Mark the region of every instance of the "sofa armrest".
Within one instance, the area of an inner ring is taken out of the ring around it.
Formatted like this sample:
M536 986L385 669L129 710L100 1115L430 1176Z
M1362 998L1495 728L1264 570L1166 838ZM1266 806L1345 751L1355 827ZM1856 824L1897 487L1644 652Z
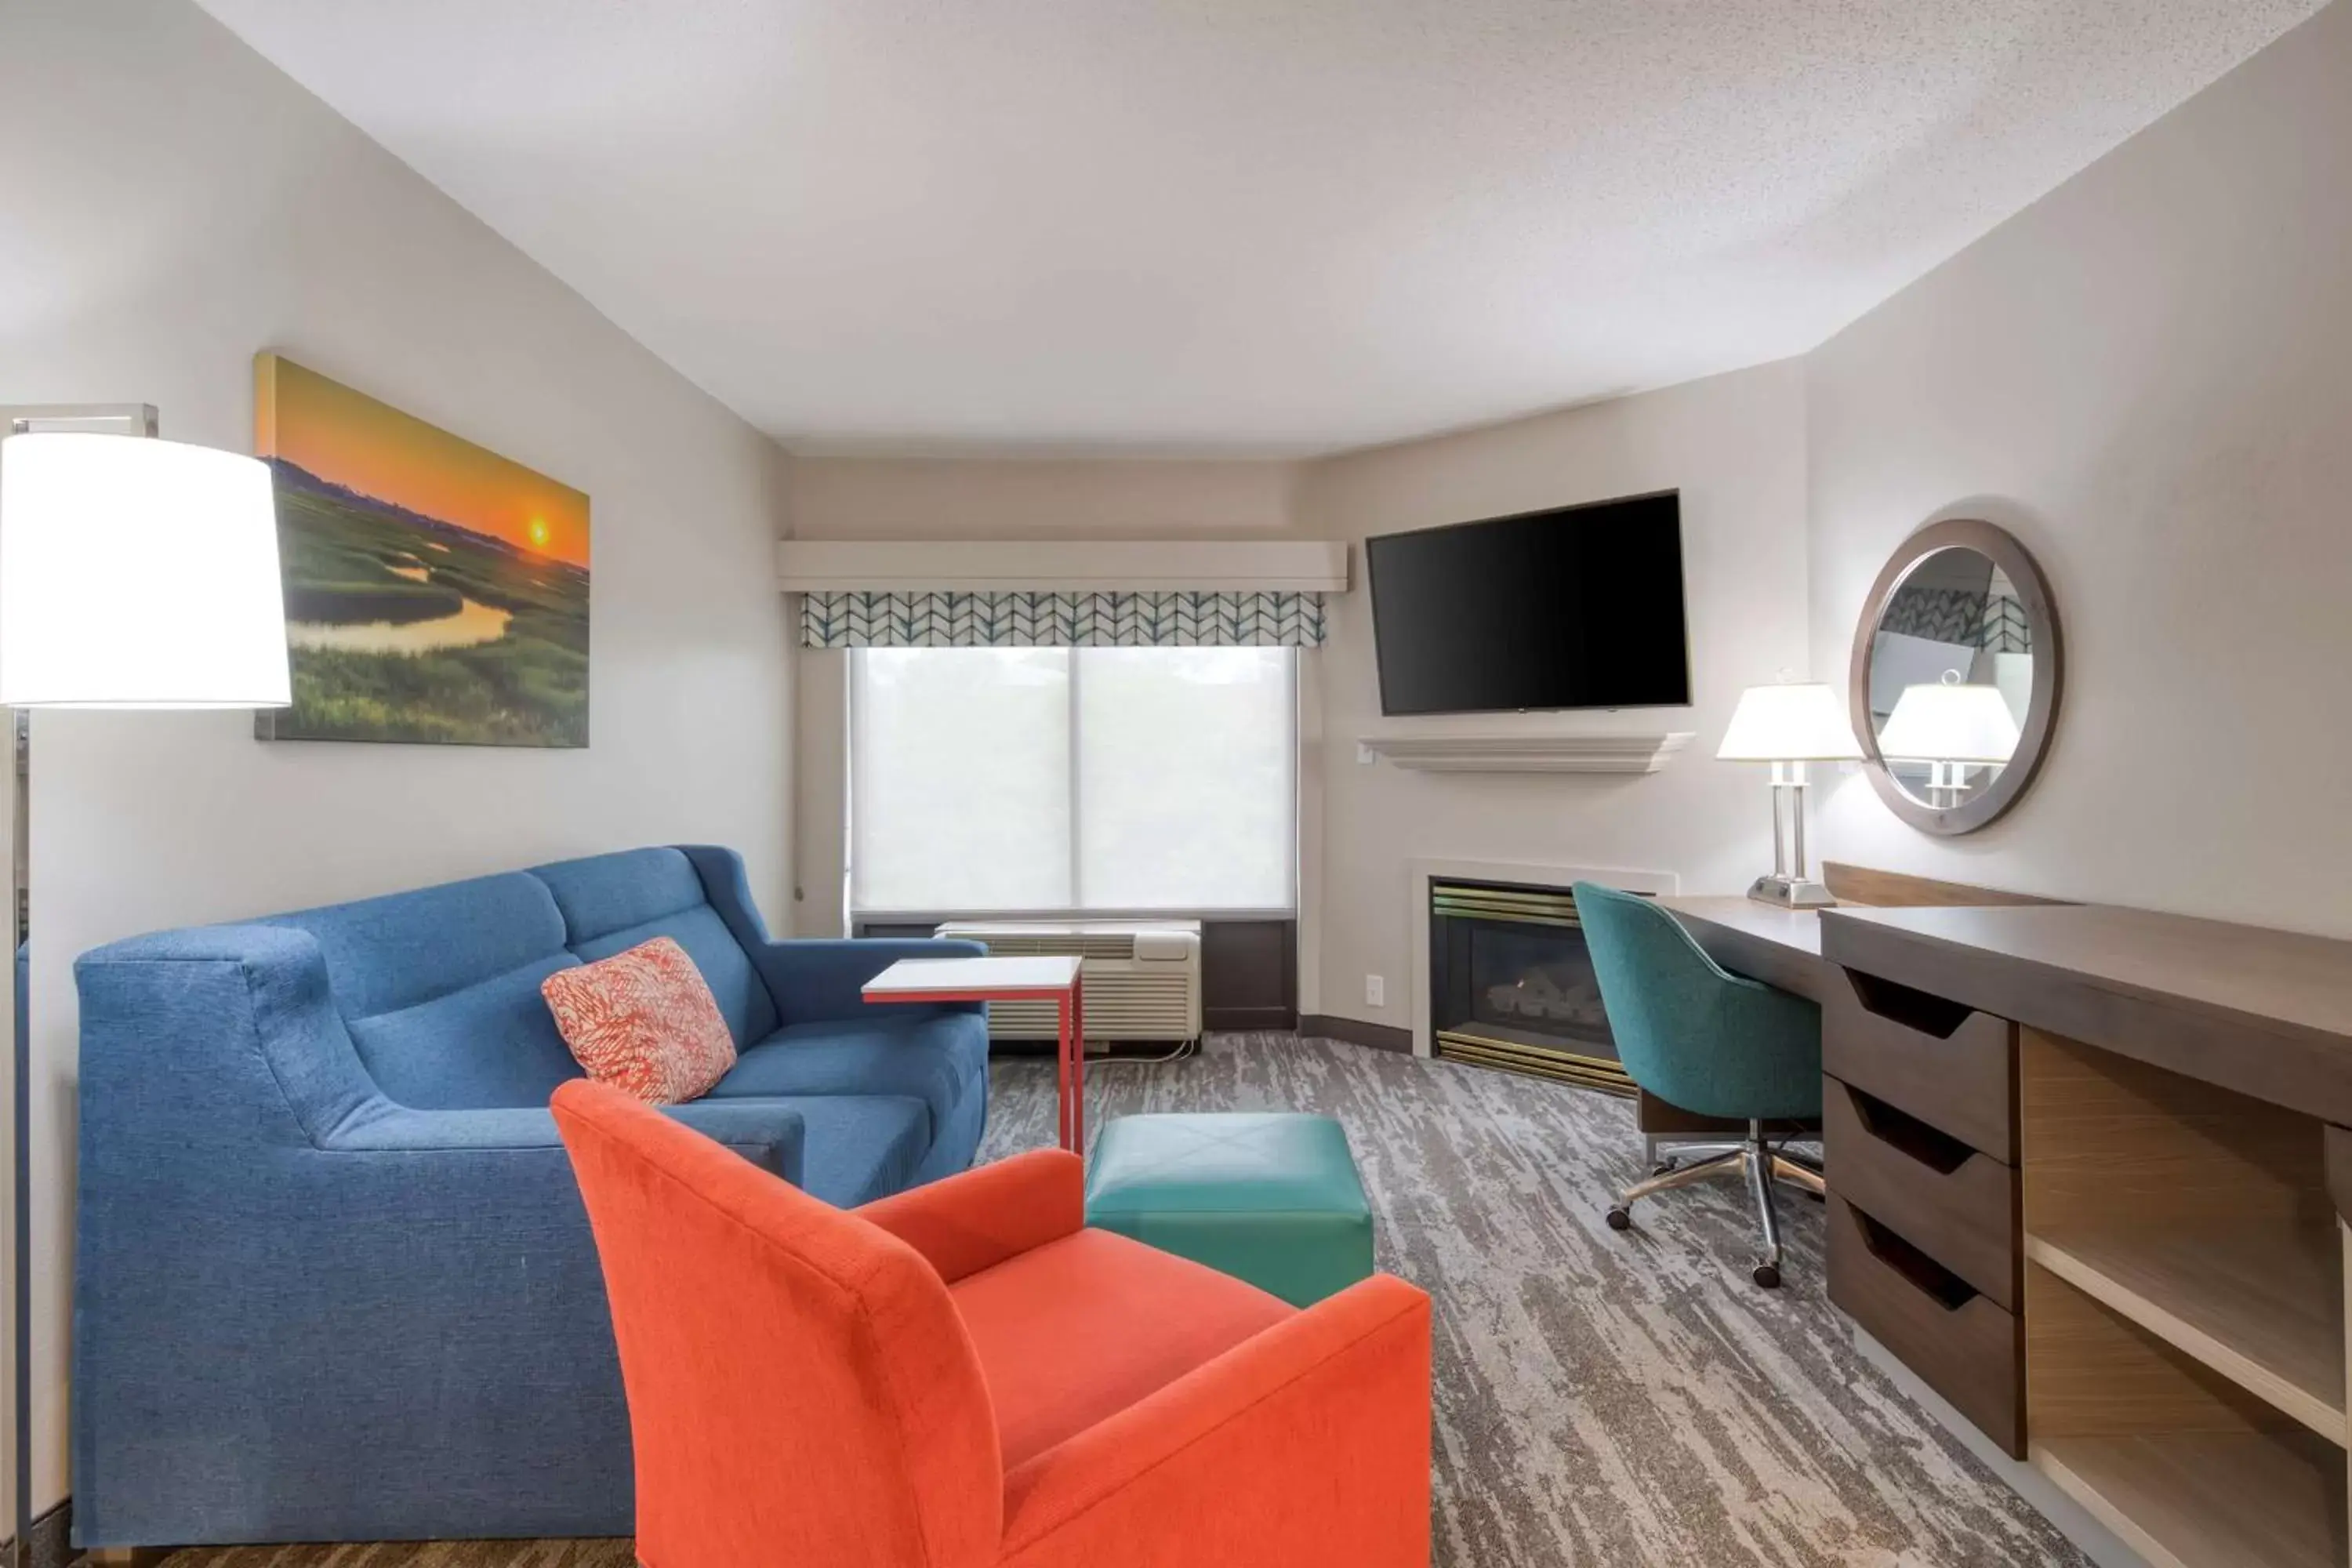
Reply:
M322 1152L376 1154L452 1155L472 1152L516 1152L546 1150L561 1157L562 1145L550 1111L540 1107L424 1110L386 1104L378 1111L334 1133L322 1143ZM719 1102L704 1100L662 1108L667 1114L743 1155L756 1164L797 1184L801 1175L804 1131L802 1116L790 1108L751 1101Z
M770 941L748 950L786 1023L844 1019L860 1016L866 1006L860 988L898 959L983 956L986 950L979 943L961 940L863 938ZM936 1011L982 1013L985 1004L889 1004L892 1007L928 1006Z
M1426 1568L1430 1552L1431 1316L1428 1296L1394 1277L1375 1276L1297 1314L1020 1466L1006 1476L1003 1563L1009 1568L1074 1568L1116 1561L1133 1568L1170 1568L1211 1562L1247 1568L1339 1562L1356 1568Z
M1035 1150L864 1205L853 1212L908 1243L950 1283L1084 1228L1084 1165L1076 1154L1061 1150Z

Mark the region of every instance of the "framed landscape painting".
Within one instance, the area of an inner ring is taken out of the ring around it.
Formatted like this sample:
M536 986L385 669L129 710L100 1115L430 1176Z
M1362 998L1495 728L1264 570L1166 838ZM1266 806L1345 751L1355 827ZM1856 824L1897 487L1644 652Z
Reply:
M293 686L292 707L256 714L260 738L540 747L584 747L589 741L590 503L587 495L270 353L256 359L257 453L273 468Z

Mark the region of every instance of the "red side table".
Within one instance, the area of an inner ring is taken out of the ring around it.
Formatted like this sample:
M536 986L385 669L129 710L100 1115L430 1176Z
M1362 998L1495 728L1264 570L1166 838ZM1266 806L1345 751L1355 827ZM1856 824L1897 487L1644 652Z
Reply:
M901 959L865 984L861 994L868 1003L956 1003L1051 999L1057 1003L1058 1032L1057 1103L1059 1144L1064 1149L1084 1155L1084 1043L1081 959L1073 955Z

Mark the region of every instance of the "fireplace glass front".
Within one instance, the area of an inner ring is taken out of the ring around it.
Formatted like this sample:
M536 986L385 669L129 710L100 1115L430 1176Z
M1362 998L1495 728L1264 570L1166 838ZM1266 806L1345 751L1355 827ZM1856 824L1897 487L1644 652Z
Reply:
M1494 883L1433 879L1431 886L1431 1019L1435 1053L1441 1058L1549 1078L1621 1095L1633 1091L1620 1060L1570 892L1565 889Z

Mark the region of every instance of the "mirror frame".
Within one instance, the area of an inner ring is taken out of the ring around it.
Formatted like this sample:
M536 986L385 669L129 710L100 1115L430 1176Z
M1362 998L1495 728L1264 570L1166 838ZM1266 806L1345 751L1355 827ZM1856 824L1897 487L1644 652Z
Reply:
M1976 518L1953 518L1930 523L1906 538L1882 569L1866 599L1854 644L1850 670L1850 714L1873 785L1891 811L1916 829L1939 836L1958 836L1981 829L2008 813L2032 783L2046 757L2063 689L2063 639L2049 584L2037 563L2012 534L1994 523ZM2032 626L2034 660L2028 710L2016 755L1990 786L1960 805L1941 808L1921 803L1906 793L1879 752L1871 720L1869 668L1874 637L1894 594L1928 555L1954 548L1971 550L1990 559L2016 590Z

